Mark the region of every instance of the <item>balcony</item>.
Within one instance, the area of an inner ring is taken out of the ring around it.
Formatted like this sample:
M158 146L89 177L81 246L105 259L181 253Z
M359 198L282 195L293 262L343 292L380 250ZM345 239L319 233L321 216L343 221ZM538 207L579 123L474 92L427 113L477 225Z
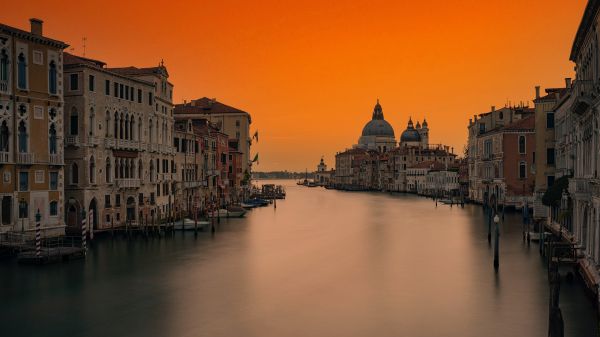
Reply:
M574 99L571 109L574 113L581 115L588 111L592 107L598 96L594 87L593 81L589 80L577 80L573 85L572 91Z
M28 165L32 165L34 162L35 157L34 153L18 153L17 156L17 163L19 164Z
M4 164L9 163L9 161L10 157L9 152L6 152L2 151L1 153L0 151L0 164Z
M65 145L67 146L71 145L72 146L79 146L80 144L79 136L67 136L65 139Z
M49 157L49 164L52 165L63 165L64 163L62 154L50 154Z
M183 182L183 187L186 188L194 188L199 187L203 185L201 181L185 181L187 182Z
M107 148L114 148L115 146L115 139L109 138L104 138L104 146Z
M139 188L140 186L140 179L116 179L116 183L119 188L125 188L123 189L130 188Z
M101 143L101 139L100 137L92 136L88 136L88 144L92 146L96 146L100 144Z
M574 195L584 198L590 197L592 189L591 180L582 178L573 178L569 180L569 194Z

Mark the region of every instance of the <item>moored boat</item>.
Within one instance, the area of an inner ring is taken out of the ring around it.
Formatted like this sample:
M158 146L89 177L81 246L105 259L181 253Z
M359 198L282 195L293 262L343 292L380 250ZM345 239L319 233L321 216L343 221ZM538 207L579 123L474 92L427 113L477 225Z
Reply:
M204 221L198 220L197 223L194 219L185 218L185 219L177 221L175 223L174 229L177 230L183 230L185 231L198 229L202 229L210 224L208 221Z

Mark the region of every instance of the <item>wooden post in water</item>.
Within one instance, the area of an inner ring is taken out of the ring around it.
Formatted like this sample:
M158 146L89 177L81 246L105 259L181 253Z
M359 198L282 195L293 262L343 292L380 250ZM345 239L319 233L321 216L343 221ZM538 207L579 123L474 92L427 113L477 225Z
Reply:
M488 225L488 244L491 244L491 231L492 215L492 211L491 206L488 205L486 208L486 214Z
M496 213L493 220L494 220L495 228L495 233L494 254L494 267L496 271L499 269L499 244L500 230L499 225L500 219L497 213Z

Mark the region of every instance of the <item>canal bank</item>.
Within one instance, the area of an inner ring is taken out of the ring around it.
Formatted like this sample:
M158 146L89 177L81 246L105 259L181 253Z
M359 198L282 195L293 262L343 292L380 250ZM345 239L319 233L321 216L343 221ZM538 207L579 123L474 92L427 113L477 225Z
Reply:
M267 207L254 210L244 219L221 220L214 236L209 233L178 233L170 238L129 241L105 238L94 241L86 260L37 268L9 263L0 263L0 276L2 333L11 336L103 336L145 335L150 336L363 336L367 335L388 336L547 336L549 292L546 266L535 245L528 246L522 241L520 216L508 213L501 229L500 270L495 274L493 267L493 252L487 241L487 229L481 207L468 205L464 207L435 206L432 200L408 195L393 195L377 193L354 193L298 187L291 180L286 184L287 198L278 202L277 208ZM595 312L579 284L565 282L561 288L561 306L565 320L566 336L596 336Z

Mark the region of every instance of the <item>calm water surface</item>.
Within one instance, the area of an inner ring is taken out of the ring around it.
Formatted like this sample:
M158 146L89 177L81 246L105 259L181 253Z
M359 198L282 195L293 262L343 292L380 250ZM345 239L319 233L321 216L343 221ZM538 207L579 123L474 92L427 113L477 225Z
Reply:
M548 286L545 268L535 243L529 247L522 243L519 215L507 215L501 238L501 266L498 275L492 270L493 253L487 242L487 230L480 207L450 208L419 197L366 193L353 193L295 186L294 182L287 181L288 198L277 205L254 210L244 219L222 220L214 237L209 234L177 233L174 238L141 240L130 243L123 239L103 239L95 241L87 260L38 268L18 265L12 261L0 263L0 335L5 336L477 336L547 336ZM567 336L596 336L595 314L580 285L562 283L561 300Z

